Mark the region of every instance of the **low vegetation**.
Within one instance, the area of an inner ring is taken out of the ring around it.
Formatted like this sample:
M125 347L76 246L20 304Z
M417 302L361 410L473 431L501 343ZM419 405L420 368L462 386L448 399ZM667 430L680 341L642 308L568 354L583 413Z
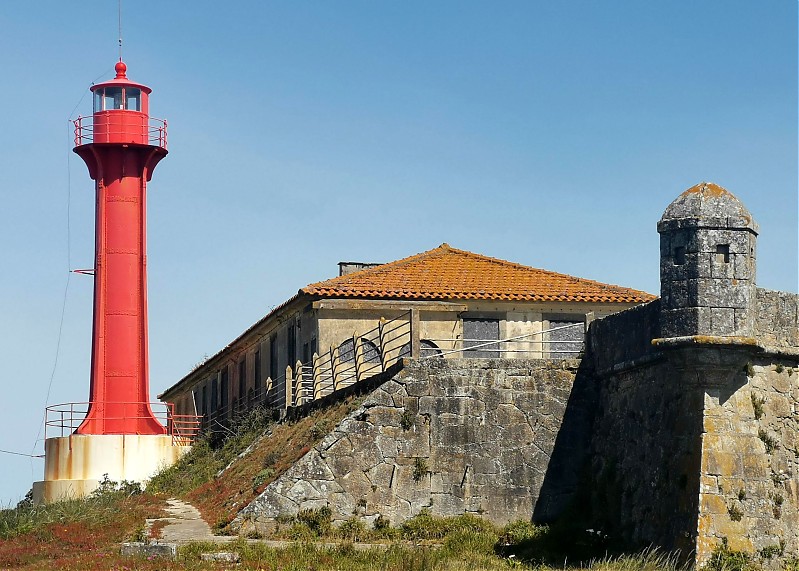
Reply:
M143 538L144 531L144 519L163 515L163 500L153 496L141 494L138 485L118 484L106 480L100 488L88 498L71 500L46 505L34 506L29 495L14 508L0 510L0 569L111 569L105 563L119 558L119 542ZM76 561L82 561L81 566L76 566Z
M312 570L461 571L525 568L540 571L591 569L597 571L687 571L687 567L674 556L649 549L635 555L614 553L604 533L567 524L548 526L519 521L499 527L474 514L439 518L427 510L395 527L383 516L367 520L356 513L348 520L334 525L330 508L303 510L293 516L281 517L271 539L284 539L285 547L276 547L244 537L227 544L193 543L180 547L177 560L120 557L119 544L123 541L146 541L158 535L158 529L145 530L144 519L162 516L166 497L179 496L199 507L205 518L222 532L238 511L303 455L360 403L354 398L314 412L309 416L295 422L275 423L265 411L256 411L232 424L224 433L202 439L180 462L156 476L144 494L137 485L105 481L91 497L35 507L28 497L13 508L0 511L0 569L84 571L101 570L204 570L233 568L232 564L202 559L209 552L233 551L241 558L234 568L244 570ZM703 571L760 571L765 560L771 570L799 571L799 559L783 559L783 543L751 554L731 550L725 541L715 552ZM427 471L427 466L417 467L421 478ZM745 500L745 490L738 490L738 500ZM774 506L783 502L775 497Z
M275 423L269 411L257 409L233 422L229 426L199 440L179 462L155 476L148 485L148 492L180 497L198 508L207 522L219 533L226 533L228 525L240 509L251 501L317 443L337 424L360 404L360 398L352 397L313 412L304 418L292 422Z

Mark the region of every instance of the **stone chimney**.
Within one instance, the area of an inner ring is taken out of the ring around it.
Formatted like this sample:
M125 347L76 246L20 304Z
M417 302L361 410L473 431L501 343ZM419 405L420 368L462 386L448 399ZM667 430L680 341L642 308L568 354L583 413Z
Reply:
M343 276L359 271L376 267L382 265L381 263L350 262L338 262L339 270L339 276Z

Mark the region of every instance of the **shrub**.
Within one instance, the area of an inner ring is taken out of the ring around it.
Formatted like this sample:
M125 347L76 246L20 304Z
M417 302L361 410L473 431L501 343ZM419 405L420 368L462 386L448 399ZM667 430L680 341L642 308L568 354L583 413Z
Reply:
M442 539L452 533L461 532L489 533L494 535L494 543L498 539L499 533L492 523L477 516L470 514L452 517L440 517L432 515L428 509L424 508L417 515L403 523L400 528L404 538L412 540L431 540Z
M376 518L373 523L373 528L378 531L385 529L390 527L390 523L389 519L380 514Z
M770 454L776 449L777 445L776 440L772 437L764 430L760 429L758 432L758 438L765 444L766 453Z
M782 556L784 552L785 545L784 541L781 540L779 544L772 545L762 548L759 552L760 556L764 559L770 559L776 556Z
M349 541L356 542L363 539L368 534L367 529L363 521L356 517L351 517L341 524L337 530L337 535L340 537Z
M758 420L763 416L764 412L763 405L765 402L765 397L758 397L752 392L751 398L755 419Z
M257 474L253 480L253 489L257 489L267 481L274 476L274 469L271 467L266 467Z
M704 567L704 571L757 571L758 567L753 561L751 554L744 552L730 549L727 542L726 538L723 538L721 544L714 550L710 559Z
M406 431L411 429L414 425L416 415L412 411L405 409L402 414L400 420L400 425L402 429Z
M327 505L317 509L308 509L300 510L296 517L297 523L304 525L308 528L313 536L318 537L326 535L330 532L332 524L332 511Z
M329 433L331 429L329 421L322 420L312 426L309 431L308 435L311 442L315 442L321 439Z
M420 513L406 521L400 527L404 538L413 540L436 539L440 539L444 537L446 533L446 527L443 518L438 518L432 515L429 510L425 508L420 511Z
M501 530L500 535L499 542L504 545L511 545L518 544L522 542L542 537L549 531L546 525L540 526L524 520L518 520L508 524Z
M729 516L732 521L741 521L743 516L743 512L738 506L734 505L730 505L728 508L728 512Z
M413 477L414 481L417 482L421 481L422 479L429 471L427 461L423 458L417 456L414 460Z

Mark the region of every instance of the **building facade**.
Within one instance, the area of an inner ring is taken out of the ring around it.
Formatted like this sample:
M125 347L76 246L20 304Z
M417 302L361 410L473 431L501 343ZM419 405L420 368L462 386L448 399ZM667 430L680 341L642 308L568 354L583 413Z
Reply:
M158 397L175 404L177 413L202 415L207 421L222 421L254 406L284 407L321 396L384 370L401 357L440 358L556 358L580 354L586 326L591 320L655 299L645 292L533 268L457 249L446 245L387 264L340 263L338 277L306 286Z

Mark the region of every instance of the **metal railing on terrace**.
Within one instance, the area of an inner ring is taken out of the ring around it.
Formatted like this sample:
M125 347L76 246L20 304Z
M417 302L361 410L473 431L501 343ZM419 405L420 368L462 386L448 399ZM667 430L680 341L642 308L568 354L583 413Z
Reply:
M522 355L528 355L532 358L552 358L578 356L583 350L583 336L586 323L578 322L502 339L418 339L419 335L413 329L414 322L409 311L391 320L381 319L376 327L360 335L356 335L320 355L315 353L310 361L286 367L285 373L274 379L269 377L255 388L229 402L224 402L203 416L203 428L214 430L226 428L233 419L257 407L268 409L288 409L316 400L373 377L385 371L400 359L412 356L412 346L415 335L419 344L416 357L426 359L459 356L466 358L498 358ZM547 339L555 331L560 336L571 331L571 339Z
M127 407L139 405L148 405L153 415L165 428L166 434L172 436L174 445L189 445L197 438L201 428L202 418L196 415L175 414L173 403L153 402L151 403L102 403L108 405L123 405ZM46 407L45 422L45 438L69 436L75 432L87 416L91 402L74 402L53 405ZM120 417L104 415L104 420L110 422L140 418L149 419L150 415L138 417L127 415Z
M411 312L407 311L392 320L380 319L376 327L360 335L355 336L321 354L314 353L311 360L305 363L297 361L294 366L287 366L284 374L274 379L269 377L255 389L229 403L224 403L204 416L204 427L213 429L227 426L232 418L239 416L256 407L272 409L288 409L316 400L368 379L385 371L402 358L410 356L412 335Z
M167 120L149 117L146 124L142 124L139 136L150 145L167 148ZM74 145L79 146L94 143L95 125L93 116L79 116L73 121L74 127ZM114 139L130 133L132 127L128 125L123 126L107 123L102 126L102 136Z

